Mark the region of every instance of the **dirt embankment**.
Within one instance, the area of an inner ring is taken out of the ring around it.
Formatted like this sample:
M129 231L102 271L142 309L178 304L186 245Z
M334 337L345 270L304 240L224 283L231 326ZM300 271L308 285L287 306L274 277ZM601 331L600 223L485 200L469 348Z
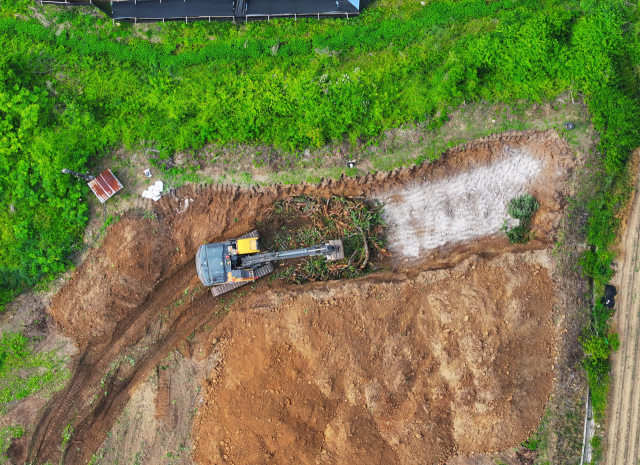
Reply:
M294 195L366 195L373 198L386 198L391 208L415 201L405 193L508 160L516 153L525 154L539 169L513 189L497 186L509 194L525 189L535 194L542 205L532 224L537 238L526 246L513 246L496 230L490 235L454 238L432 248L421 241L430 234L428 228L418 226L413 237L403 237L392 229L390 246L400 250L406 243L420 243L418 256L408 260L399 252L394 268L412 278L425 269L449 268L477 253L486 259L502 253L542 249L549 245L564 207L565 181L573 162L571 151L553 132L543 133L516 133L485 139L448 153L438 162L413 169L313 185L279 186L245 190L218 186L180 189L151 206L157 220L146 219L140 214L130 213L112 227L102 247L92 253L52 302L51 315L66 334L75 338L81 350L70 385L50 402L32 438L29 450L29 460L74 463L85 463L98 448L137 388L161 362L162 358L197 329L206 325L214 329L228 309L228 303L214 299L200 287L193 260L197 247L206 242L237 236L251 229L263 210L277 199ZM437 450L452 452L454 443L472 449L470 439L444 435ZM69 424L73 425L72 447L60 452L62 430ZM448 353L446 349L424 348L442 366ZM513 444L509 438L499 436L484 443L496 448ZM327 395L326 408L340 412L342 402ZM303 370L305 361L296 352L291 352L291 363ZM463 228L472 228L484 217L473 214ZM265 347L265 355L285 350L284 340L277 347ZM384 430L371 415L367 428L377 428L382 438ZM454 221L459 217L456 207L442 210ZM380 369L372 366L363 370L363 376L373 377ZM417 384L441 382L424 376ZM519 439L529 423L516 431ZM434 318L435 307L424 308ZM368 331L375 333L384 329L373 326ZM264 291L266 281L256 285ZM336 430L336 434L349 436L347 432ZM503 378L497 377L495 383L501 385ZM349 339L339 341L349 346ZM468 348L458 347L460 354ZM508 344L498 337L499 344ZM406 351L415 350L408 344Z
M524 441L537 424L552 385L551 317L555 291L544 264L548 260L544 254L506 255L493 261L469 260L454 269L422 272L414 280L387 273L372 280L327 283L252 295L214 331L223 341L222 368L209 374L205 403L194 428L197 462L205 464L230 463L242 464L287 463L419 464L437 462L456 453L489 452Z

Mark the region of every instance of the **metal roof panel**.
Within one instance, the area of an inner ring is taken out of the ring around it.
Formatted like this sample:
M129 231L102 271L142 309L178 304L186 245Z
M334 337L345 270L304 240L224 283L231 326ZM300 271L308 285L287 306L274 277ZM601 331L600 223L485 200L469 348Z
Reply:
M102 203L103 203L111 197L117 192L123 188L121 184L113 174L110 169L106 169L94 179L87 184Z

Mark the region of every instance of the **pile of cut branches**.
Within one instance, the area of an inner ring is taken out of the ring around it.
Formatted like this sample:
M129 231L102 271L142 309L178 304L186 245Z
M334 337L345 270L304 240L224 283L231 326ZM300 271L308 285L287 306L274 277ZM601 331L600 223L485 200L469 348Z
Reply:
M283 262L283 267L273 277L297 283L357 277L376 269L375 262L377 258L390 255L385 248L386 227L381 217L383 209L382 204L368 201L363 197L342 197L332 196L328 198L299 196L279 201L266 211L258 225L261 230L261 248L271 251L296 249L317 245L332 239L342 239L344 247L345 259L328 263L324 257L310 257L291 263Z

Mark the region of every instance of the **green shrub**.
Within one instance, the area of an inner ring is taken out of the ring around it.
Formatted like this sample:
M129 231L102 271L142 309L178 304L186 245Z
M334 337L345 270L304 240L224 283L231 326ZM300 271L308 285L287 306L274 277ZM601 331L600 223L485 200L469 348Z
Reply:
M502 229L504 230L511 244L521 243L526 244L532 237L532 233L530 229L531 218L540 206L536 199L530 194L524 194L510 200L507 210L508 214L514 218L519 220L519 225L512 228L507 227L506 222Z
M583 365L587 374L594 414L599 421L606 412L607 403L611 379L609 374L611 365L610 359L610 354L619 348L619 342L618 335L614 333L607 336L603 335L598 335L588 332L586 336L581 337L581 341L585 354Z
M595 464L599 463L603 460L604 445L604 441L602 436L596 434L590 439L590 444L592 448L592 457L590 463Z
M592 277L600 283L608 282L613 277L613 272L611 265L615 254L607 249L595 251L591 250L584 251L579 259L579 263L582 269L584 275Z
M531 233L528 227L520 225L509 229L505 228L505 232L509 240L510 244L519 244L517 243L525 244L529 242Z
M530 223L532 216L536 212L540 205L536 199L530 194L525 194L512 199L509 204L507 211L509 215L516 219L518 219L522 222L526 223Z

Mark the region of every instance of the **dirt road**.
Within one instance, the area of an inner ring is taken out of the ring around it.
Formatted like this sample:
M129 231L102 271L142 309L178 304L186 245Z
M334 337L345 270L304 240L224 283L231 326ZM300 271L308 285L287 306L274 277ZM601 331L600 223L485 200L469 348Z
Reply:
M609 417L607 448L605 459L607 465L630 464L637 464L640 458L640 379L637 375L638 349L640 338L640 309L637 299L640 292L640 268L638 262L638 256L640 249L640 201L636 194L623 245L624 251L622 270L616 280L619 292L615 317L615 326L620 336L621 345L619 351L613 355L612 384Z

